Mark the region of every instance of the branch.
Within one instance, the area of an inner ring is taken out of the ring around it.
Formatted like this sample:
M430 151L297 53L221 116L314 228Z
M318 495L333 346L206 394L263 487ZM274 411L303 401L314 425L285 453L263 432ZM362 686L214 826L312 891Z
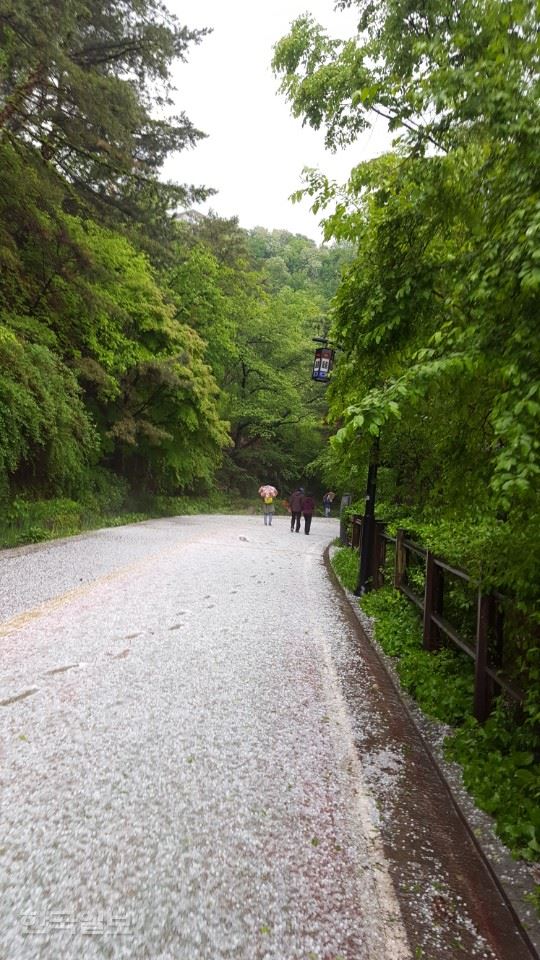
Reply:
M420 133L436 147L445 153L447 153L446 148L434 138L431 134L426 132L425 128L421 128L420 125L409 119L409 120L403 118L397 113L394 114L386 112L381 108L374 106L370 107L370 109L383 118L390 121L397 119L399 119L401 124L408 130L416 134Z
M13 115L18 112L26 100L32 93L34 89L45 74L45 64L39 63L30 73L24 81L16 89L7 100L4 106L0 112L0 129L6 126Z

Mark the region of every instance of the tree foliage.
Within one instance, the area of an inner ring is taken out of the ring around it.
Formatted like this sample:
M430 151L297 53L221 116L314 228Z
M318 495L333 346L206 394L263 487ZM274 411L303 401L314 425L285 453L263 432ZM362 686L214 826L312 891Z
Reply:
M388 510L408 516L410 523L458 526L467 531L484 578L514 592L530 613L535 605L540 559L536 545L540 535L539 476L540 350L538 328L540 279L538 146L540 135L537 10L527 2L429 0L428 4L397 0L379 4L350 0L339 5L358 7L358 36L345 41L332 40L310 17L301 18L276 48L274 63L295 113L316 128L325 127L328 145L336 148L355 139L377 114L385 116L396 136L393 153L360 164L342 189L316 171L307 171L305 189L317 210L326 210L326 236L355 243L358 252L339 289L334 308L334 334L345 348L331 390L332 414L341 427L335 441L335 467L361 473L373 436L381 437L381 479ZM526 566L518 556L527 541L530 547Z
M235 220L197 214L185 208L210 192L204 188L165 184L158 177L167 154L193 146L202 135L183 114L170 118L172 64L205 35L181 25L158 0L130 0L84 5L77 0L42 3L0 3L0 334L0 490L4 496L80 496L85 488L101 489L107 471L139 493L170 494L228 486L250 493L266 478L282 486L296 481L323 445L324 400L308 381L312 335L318 332L347 253L339 247L320 249L310 240L283 232L243 231ZM269 261L284 263L281 275Z
M219 390L208 363L205 341L181 318L158 271L176 229L167 209L206 194L195 189L163 185L157 176L167 153L194 144L200 135L184 116L161 121L169 100L171 63L203 34L185 29L154 0L88 6L63 2L41 5L28 0L21 4L4 3L0 9L0 162L3 174L0 196L0 260L1 368L0 418L3 426L0 462L2 491L37 494L80 493L100 461L129 479L136 488L167 491L211 484L228 437L218 409ZM147 226L161 252L153 265L139 240Z
M212 216L202 219L196 218L182 236L183 249L178 247L177 266L170 271L169 280L180 309L208 344L207 355L222 387L221 412L230 425L231 445L226 451L219 482L245 492L256 490L263 475L283 489L297 482L325 444L326 435L322 423L326 410L324 396L310 378L313 335L322 331L330 297L336 289L342 265L350 254L347 245L320 248L309 239L283 231L268 231L261 227L245 232L233 221ZM269 271L269 264L278 259L284 266L280 278Z
M76 0L56 0L45 4L32 0L20 3L4 0L0 8L0 133L1 139L33 146L79 195L101 209L121 211L125 215L140 216L153 196L173 205L206 195L204 191L184 186L162 185L156 177L168 153L194 145L202 135L184 114L165 117L171 102L171 63L177 58L185 59L190 44L198 42L206 31L192 31L181 25L159 0L128 0L87 4Z

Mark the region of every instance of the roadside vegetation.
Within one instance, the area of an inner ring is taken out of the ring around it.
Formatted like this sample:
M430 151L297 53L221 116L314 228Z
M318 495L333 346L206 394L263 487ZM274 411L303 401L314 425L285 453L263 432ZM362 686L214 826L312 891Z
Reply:
M387 655L395 659L396 670L402 686L417 702L425 714L453 728L445 741L445 756L461 765L464 783L479 807L494 818L497 834L516 857L532 861L540 860L540 775L530 721L502 698L485 724L480 724L473 718L473 662L456 648L445 647L435 654L423 649L421 621L415 607L402 594L390 587L384 587L363 596L359 602L364 613L373 619L375 638ZM340 548L333 554L332 564L343 585L351 592L357 584L358 554L349 548ZM540 888L539 884L531 898L540 908Z
M391 151L354 166L345 185L334 184L320 171L307 170L301 195L311 197L314 211L324 216L326 238L349 242L356 250L333 302L331 335L342 348L327 396L334 435L319 457L320 468L332 489L351 490L358 498L355 512L362 513L368 463L378 463L377 516L469 574L477 587L500 590L513 614L505 622L506 664L526 694L522 711L512 710L502 699L484 727L471 718L471 666L460 654L445 650L428 658L419 645L416 615L403 600L384 588L361 602L374 618L382 647L398 658L401 681L428 713L457 727L446 748L463 766L464 778L479 804L495 816L499 833L516 854L533 860L540 852L540 418L540 175L536 159L540 145L540 57L538 9L520 0L435 0L428 2L345 0L337 6L358 9L358 35L341 41L333 39L308 15L297 20L275 48L274 66L295 117L324 132L330 149L352 143L383 116L395 138ZM470 604L456 586L444 600L461 630L470 629ZM351 586L350 559L337 554L336 567ZM421 589L423 571L411 571Z
M320 333L344 263L351 257L349 244L321 248L307 238L261 227L246 232L235 221L194 213L193 204L212 195L212 188L163 182L160 172L168 156L196 146L203 134L184 113L170 113L173 63L205 39L206 30L189 30L157 0L125 0L120 17L115 2L38 4L23 0L0 13L0 513L0 539L3 544L65 534L105 520L161 514L169 498L180 498L183 510L254 495L261 482L273 482L281 491L293 486L325 444L324 399L310 379L312 336Z
M105 498L95 497L82 502L64 498L56 498L49 500L28 500L17 498L11 501L0 523L0 548L9 548L78 534L82 532L99 528L119 526L155 518L201 514L254 513L258 506L254 498L230 495L216 491L204 497L184 496L147 496L136 500L132 495L114 500L108 491ZM276 513L281 509L277 505Z

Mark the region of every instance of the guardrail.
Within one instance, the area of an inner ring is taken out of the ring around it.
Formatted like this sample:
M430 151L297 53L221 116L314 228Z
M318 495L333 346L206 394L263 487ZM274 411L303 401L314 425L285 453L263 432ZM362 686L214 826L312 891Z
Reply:
M445 638L474 660L474 715L482 723L489 715L495 695L501 690L519 704L523 701L523 692L517 688L501 670L504 640L504 597L496 591L483 592L481 587L476 588L476 628L474 644L463 638L455 627L444 615L445 578L455 577L474 587L471 577L464 571L453 566L407 538L404 530L398 530L395 538L387 533L383 522L377 520L370 569L372 588L377 589L385 583L388 545L394 544L393 585L419 608L423 622L423 647L433 653L442 647ZM423 596L419 595L409 583L408 573L413 555L424 562L425 582ZM353 516L351 547L361 549L363 518Z

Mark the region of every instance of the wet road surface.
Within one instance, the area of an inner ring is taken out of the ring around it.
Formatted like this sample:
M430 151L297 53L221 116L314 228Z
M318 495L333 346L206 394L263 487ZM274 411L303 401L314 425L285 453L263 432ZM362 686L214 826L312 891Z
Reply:
M315 518L310 536L290 534L286 517L265 528L261 518L221 516L154 521L4 553L0 558L1 742L1 843L0 958L30 960L79 957L142 960L337 960L524 960L530 956L376 657L359 634L325 569L322 550L337 533L337 522Z

